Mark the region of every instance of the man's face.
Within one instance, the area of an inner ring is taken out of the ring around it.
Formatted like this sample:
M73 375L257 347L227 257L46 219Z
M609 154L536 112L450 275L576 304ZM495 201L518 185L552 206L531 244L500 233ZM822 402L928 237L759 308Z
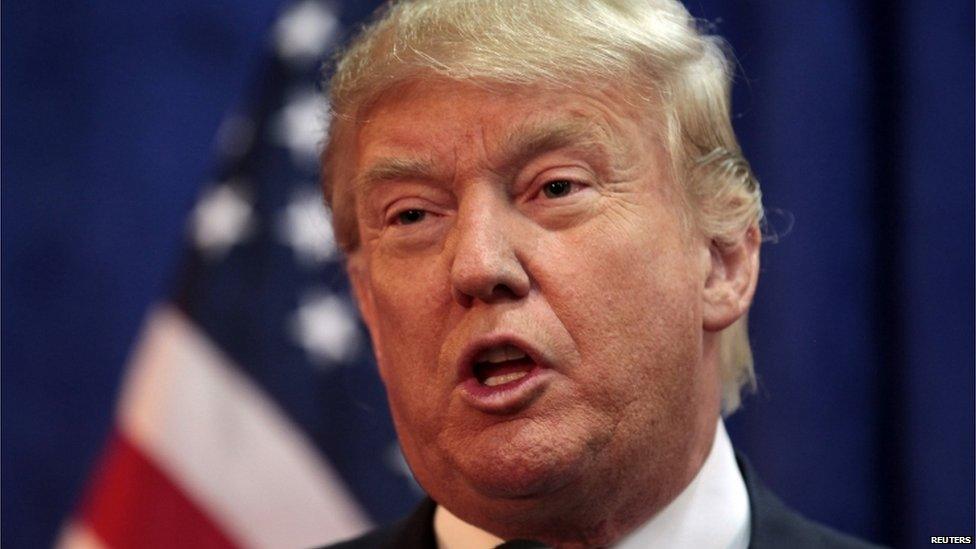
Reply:
M715 361L703 359L702 293L710 267L709 243L691 227L660 136L659 124L609 89L582 94L531 89L491 91L466 84L437 82L401 88L375 104L358 128L350 157L361 245L350 259L350 272L373 340L403 450L418 480L433 498L461 517L500 534L536 533L542 528L580 528L599 538L614 525L588 526L582 518L617 513L628 506L656 511L689 483L710 447L720 401Z

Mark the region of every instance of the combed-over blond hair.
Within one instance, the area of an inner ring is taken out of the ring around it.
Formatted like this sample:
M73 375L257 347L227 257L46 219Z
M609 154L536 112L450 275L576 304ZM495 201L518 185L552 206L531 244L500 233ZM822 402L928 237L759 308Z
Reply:
M400 0L386 5L337 58L327 87L333 120L323 154L323 185L326 202L332 209L336 240L347 254L359 246L351 186L337 183L333 170L344 140L341 133L354 126L358 114L395 85L432 77L491 84L537 86L584 91L596 84L611 84L630 91L633 98L662 114L673 174L683 187L694 224L718 246L733 246L748 230L756 230L763 217L760 188L740 150L730 122L731 63L720 38L706 34L679 2L670 0ZM739 406L742 386L754 386L753 364L745 315L720 334L720 360L724 411L729 414Z

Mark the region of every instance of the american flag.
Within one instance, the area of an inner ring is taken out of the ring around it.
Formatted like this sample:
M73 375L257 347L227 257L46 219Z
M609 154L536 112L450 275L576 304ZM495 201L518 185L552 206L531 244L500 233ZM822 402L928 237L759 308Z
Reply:
M113 432L79 506L59 540L62 547L184 547L307 547L349 537L404 513L420 496L398 449L366 335L351 299L318 184L318 151L328 121L325 100L318 87L319 67L342 30L334 3L305 0L288 6L274 26L271 34L274 53L245 111L228 117L218 134L218 176L205 186L186 227L188 251L170 300L151 309L127 369Z

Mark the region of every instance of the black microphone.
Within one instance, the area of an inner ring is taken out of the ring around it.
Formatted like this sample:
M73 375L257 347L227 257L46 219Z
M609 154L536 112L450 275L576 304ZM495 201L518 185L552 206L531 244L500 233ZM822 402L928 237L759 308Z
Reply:
M540 542L532 540L517 539L507 541L495 547L495 549L547 549L548 546L545 545Z

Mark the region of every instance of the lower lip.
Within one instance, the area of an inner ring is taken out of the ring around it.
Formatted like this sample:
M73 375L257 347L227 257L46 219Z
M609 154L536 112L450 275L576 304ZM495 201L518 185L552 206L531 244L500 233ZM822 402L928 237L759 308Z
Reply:
M462 398L471 406L483 412L493 414L512 414L524 409L543 393L550 380L551 372L547 369L536 366L521 378L495 386L484 385L473 377L462 382L459 386Z

